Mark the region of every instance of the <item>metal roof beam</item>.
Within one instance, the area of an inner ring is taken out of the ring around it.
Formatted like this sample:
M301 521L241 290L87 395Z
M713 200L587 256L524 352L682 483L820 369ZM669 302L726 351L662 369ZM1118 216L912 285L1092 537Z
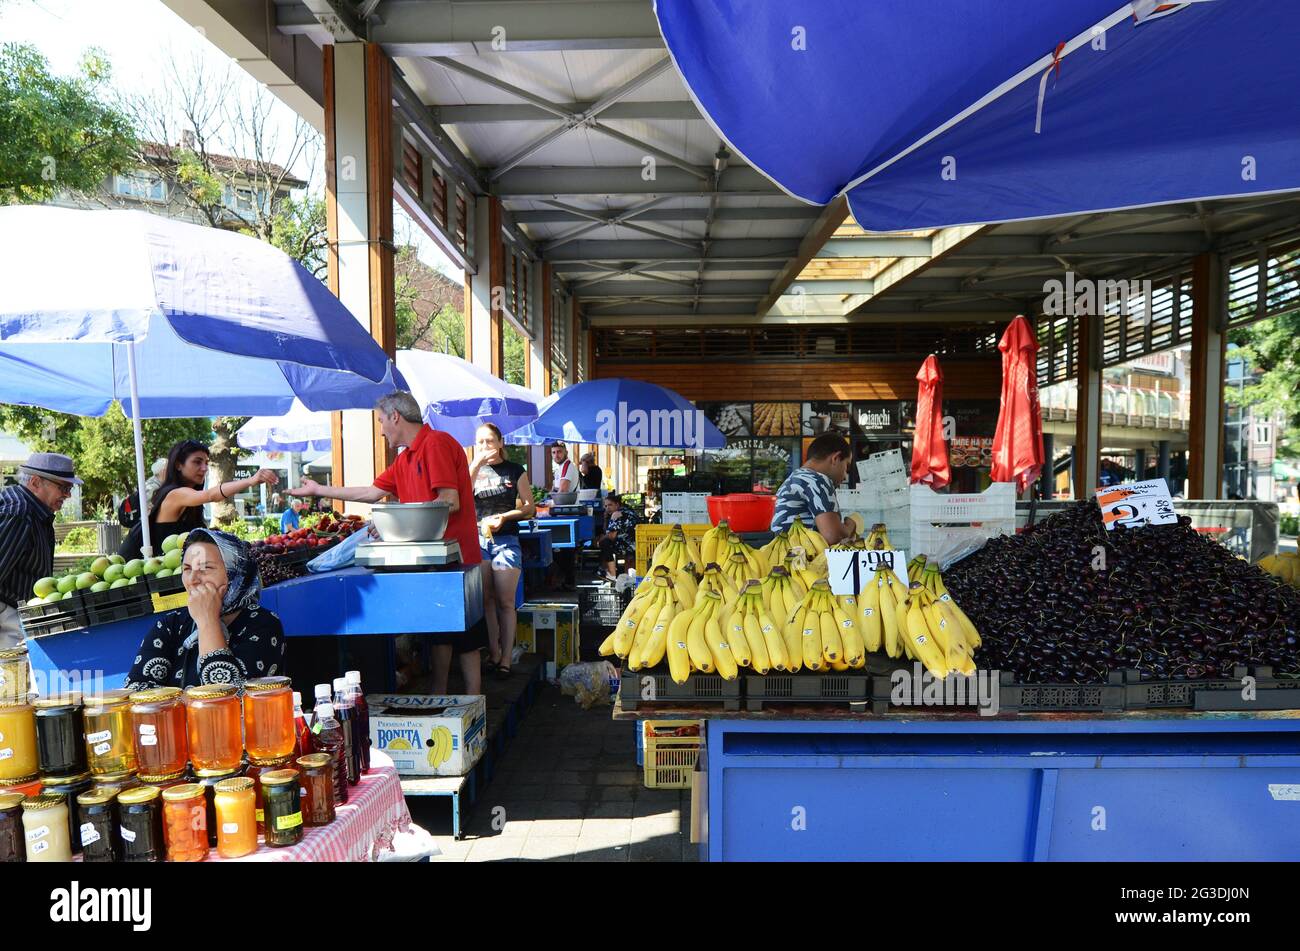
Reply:
M440 121L449 125L541 121L552 121L554 117L551 113L529 104L488 104L444 105L437 108ZM643 120L647 119L705 121L693 103L685 100L658 102L618 102L603 111L605 120ZM558 103L569 113L581 113L591 107L592 103Z
M799 206L776 208L729 208L724 204L719 207L714 217L715 223L747 221L811 221L816 219L821 209L813 206ZM514 210L514 218L521 224L572 223L593 220L588 210L555 207L530 210ZM638 213L636 217L642 222L657 221L682 222L706 221L709 209L705 207L689 208L657 208Z
M819 325L844 325L865 326L883 324L953 323L953 316L940 314L884 313L864 319L862 314L844 315L818 315L814 318L793 314L771 314L760 316L750 313L724 313L704 315L662 308L653 314L626 315L606 314L589 314L588 318L592 327L621 328L663 328L665 324L682 329L691 328L710 329L720 327ZM961 323L1007 324L1015 315L1011 310L986 310L982 312L965 313L958 316Z
M651 4L642 0L606 0L597 4L581 0L549 0L545 3L523 3L512 0L488 0L469 2L449 0L389 0L380 6L366 29L366 39L382 44L392 56L440 56L563 50L610 50L664 48ZM321 33L321 26L304 6L276 6L276 25L281 33Z
M705 274L711 270L772 272L778 270L788 259L783 257L768 257L743 259L720 259L710 258L705 260ZM601 275L611 270L607 265L588 260L556 261L552 259L555 271L570 275L582 275L586 274ZM678 258L674 257L642 262L642 267L652 267L661 272L687 271L694 275L699 269L700 263L699 258ZM627 258L622 258L612 263L627 264Z
M571 197L656 196L709 196L709 182L675 167L656 167L650 179L643 177L646 167L637 165L612 167L559 166L514 168L494 183L493 192L502 198L545 200ZM760 173L749 167L730 168L721 178L718 188L721 193L787 197ZM698 168L706 178L712 178L712 168Z
M1139 234L1127 233L1094 238L1082 237L1064 243L1049 236L1005 234L998 233L982 235L950 253L948 258L987 257L1053 257L1058 255L1067 257L1132 255L1137 256L1177 256L1190 257L1205 251L1211 246L1200 231Z
M830 238L814 257L819 259L832 258L893 258L910 257L927 258L932 255L932 243L930 238L879 236Z
M548 256L550 261L608 261L612 262L639 261L683 260L673 243L666 240L581 240L570 243L566 248ZM722 239L711 242L708 261L713 262L720 258L759 258L784 262L797 252L799 242L791 239Z

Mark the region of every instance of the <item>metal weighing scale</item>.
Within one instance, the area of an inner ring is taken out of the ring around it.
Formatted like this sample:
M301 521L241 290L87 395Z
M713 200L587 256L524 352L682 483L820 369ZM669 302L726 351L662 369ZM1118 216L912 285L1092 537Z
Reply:
M576 505L556 506L552 506L547 513L545 517L556 518L573 518L591 515L592 511L590 506L583 504L574 504Z
M458 541L445 539L437 541L413 542L371 542L358 545L355 553L354 564L375 570L390 571L433 569L453 567L461 564L461 555Z

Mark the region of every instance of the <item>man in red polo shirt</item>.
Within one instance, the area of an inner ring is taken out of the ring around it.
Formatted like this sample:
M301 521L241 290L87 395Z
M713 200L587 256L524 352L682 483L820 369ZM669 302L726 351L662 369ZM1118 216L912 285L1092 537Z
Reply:
M400 503L446 501L452 508L444 538L459 542L462 564L468 569L482 562L473 492L465 452L450 435L424 425L419 405L409 392L397 391L380 399L375 409L384 435L391 446L405 447L391 466L366 487L326 487L308 479L288 494L373 503L395 495ZM481 694L480 649L486 646L486 627L482 619L467 631L427 635L433 641L433 694L446 694L453 648L458 656L467 694Z

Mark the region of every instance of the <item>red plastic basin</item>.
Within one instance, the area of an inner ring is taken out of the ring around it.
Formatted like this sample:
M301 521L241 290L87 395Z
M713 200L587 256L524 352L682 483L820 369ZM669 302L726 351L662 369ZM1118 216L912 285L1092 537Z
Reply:
M768 494L738 493L728 495L710 496L707 501L710 520L715 526L725 519L733 532L762 532L769 531L775 509L775 496Z

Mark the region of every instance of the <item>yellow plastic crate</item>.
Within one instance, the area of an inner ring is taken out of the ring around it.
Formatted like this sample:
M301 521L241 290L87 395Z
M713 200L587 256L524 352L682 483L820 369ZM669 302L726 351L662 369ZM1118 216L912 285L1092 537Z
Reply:
M691 780L704 740L704 722L699 720L645 720L642 725L644 744L644 779L646 788L686 789L691 787ZM658 734L684 727L694 727L698 729L698 736L663 736Z
M671 532L673 524L641 524L636 526L636 569L638 574L643 576L648 573L650 561L657 546ZM707 524L687 524L681 526L687 536L698 541L714 526Z

